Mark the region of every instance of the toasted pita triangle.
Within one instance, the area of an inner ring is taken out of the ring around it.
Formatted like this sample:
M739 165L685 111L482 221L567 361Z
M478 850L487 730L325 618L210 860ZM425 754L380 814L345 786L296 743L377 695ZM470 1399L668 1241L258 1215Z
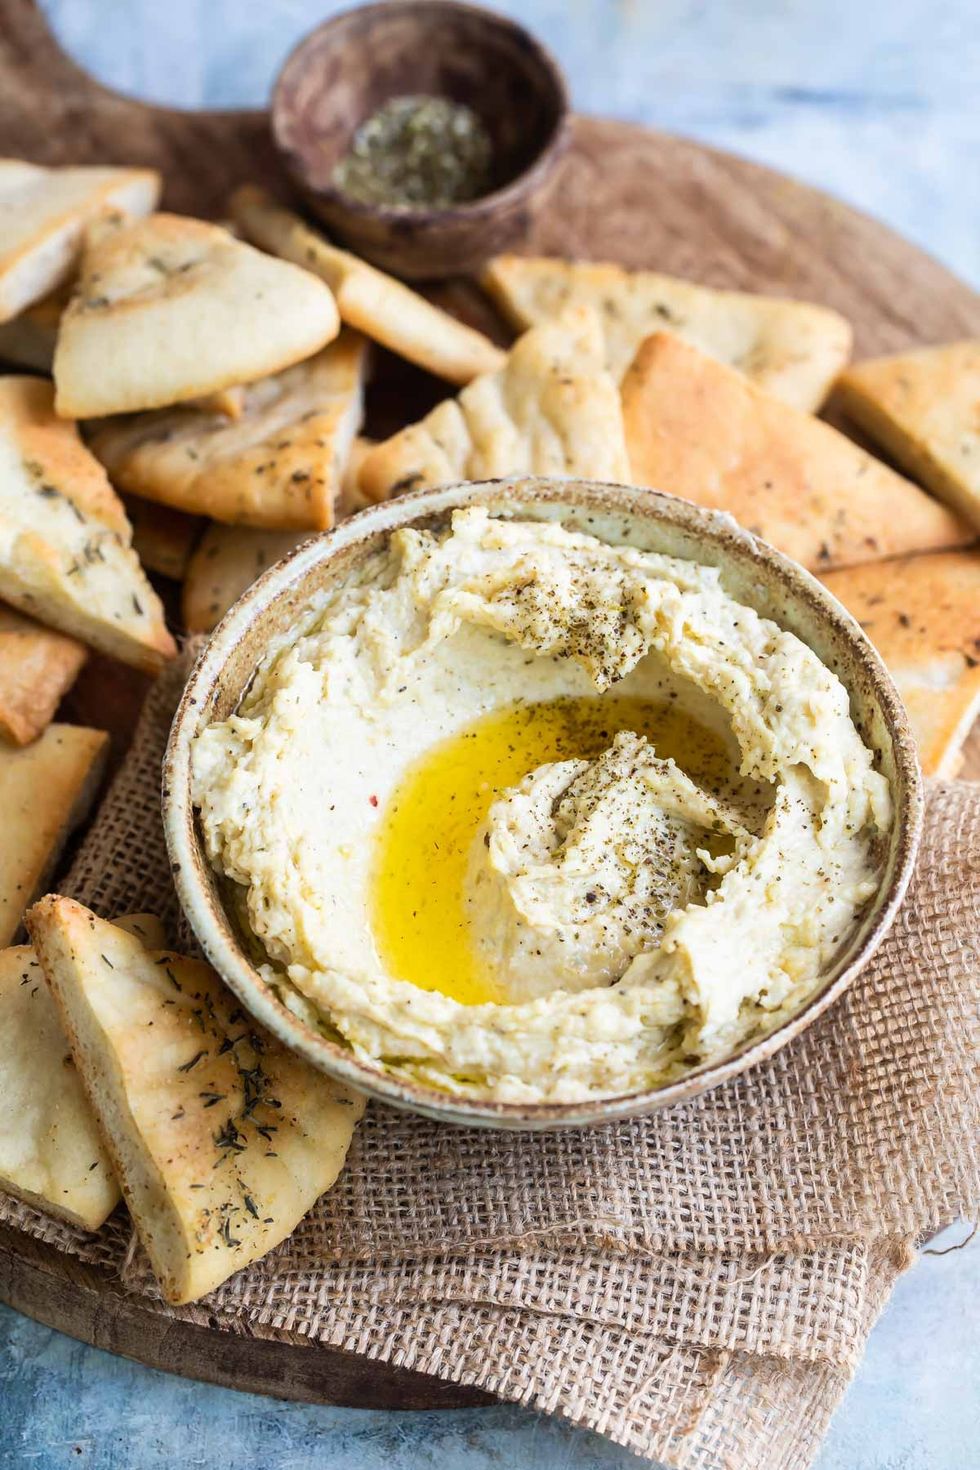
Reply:
M587 307L572 307L560 317L546 321L517 340L500 371L476 379L454 399L443 401L423 419L370 450L361 466L359 485L368 498L379 501L402 491L455 482L522 474L547 474L626 482L630 475L624 441L622 414L617 387L603 365L601 328L596 313Z
M176 1304L198 1298L283 1240L338 1175L364 1101L319 1073L254 1024L207 964L180 956L145 949L136 939L69 899L48 896L31 910L27 927L59 1010L81 1079L100 1124L130 1212L166 1299Z
M120 1191L93 1114L82 1089L56 1009L33 950L27 945L0 951L0 1095L3 1099L4 1122L0 1132L0 1188L30 1205L89 1231L97 1230L119 1202Z
M487 268L482 283L514 326L521 331L562 311L568 304L590 304L600 313L604 331L607 365L618 381L625 373L642 341L654 332L669 330L704 352L737 369L773 395L800 409L816 410L850 354L852 335L847 319L829 309L809 303L710 288L654 272L627 271L616 265L511 256L496 257Z
M360 488L360 473L365 460L377 441L359 435L354 440L342 479L340 495L336 507L337 520L343 519L365 508L371 503Z
M16 607L114 657L155 673L176 648L165 626L161 604L146 578L131 545L131 527L102 467L81 443L74 425L58 419L54 414L51 383L33 377L0 377L0 596Z
M841 376L837 390L841 406L871 438L879 442L900 465L980 529L980 340L969 340L857 363Z
M235 422L191 408L176 408L109 422L96 429L89 442L117 486L128 492L224 522L278 529L326 529L332 524L334 508L351 445L362 416L366 344L362 337L348 331L315 356L247 388L241 417Z
M320 276L334 293L342 321L433 374L461 386L481 374L498 369L504 359L501 350L484 335L461 322L397 280L335 246L256 187L238 189L231 201L232 214L246 236L259 246Z
M0 1188L38 1209L90 1231L97 1230L122 1198L112 1167L74 1064L58 1013L33 949L26 945L0 951L0 1095L3 1099L4 1125L0 1130ZM156 916L140 914L118 919L118 924L154 947L165 943L162 926Z
M980 551L958 551L907 557L832 572L823 581L861 624L889 668L908 710L925 775L948 776L955 774L960 750L980 709Z
M45 168L15 160L0 160L0 323L14 317L58 287L69 276L77 260L86 224L104 210L115 209L142 215L154 208L160 193L160 176L153 170L103 167Z
M21 368L26 368L47 375L51 372L60 319L71 293L70 283L66 283L34 304L18 316L0 324L0 360Z
M201 518L185 514L170 507L134 496L123 496L123 504L132 528L134 548L144 569L180 582L184 576L195 546L200 538L203 526Z
M771 397L741 376L668 333L657 333L642 345L622 384L624 420L634 481L734 515L740 523L811 569L827 569L915 551L953 547L971 542L974 532L951 512L828 425Z
M19 748L0 746L0 948L12 943L26 908L46 884L71 831L84 819L98 787L108 748L108 737L103 731L52 723L32 744Z
M17 745L28 744L39 736L50 722L61 699L73 683L87 656L87 650L77 640L51 630L11 609L0 607L0 737Z
M217 225L167 214L156 214L144 220L117 221L89 233L74 294L62 318L54 362L57 410L61 416L83 418L155 408L181 402L275 373L319 350L338 333L339 319L331 293L317 276L251 248Z
M227 611L259 576L306 538L304 532L268 531L214 524L205 531L189 564L182 591L182 613L184 626L188 632L211 632Z

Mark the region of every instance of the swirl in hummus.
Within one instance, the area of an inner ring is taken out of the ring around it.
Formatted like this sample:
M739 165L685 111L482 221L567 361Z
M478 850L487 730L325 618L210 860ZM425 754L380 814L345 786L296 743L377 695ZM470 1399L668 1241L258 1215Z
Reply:
M877 888L882 839L892 819L889 789L851 720L846 689L805 643L726 594L716 569L570 532L556 523L500 519L474 507L456 512L446 532L402 530L352 577L308 606L297 629L269 650L236 714L201 731L193 750L194 796L212 863L237 885L245 921L265 951L264 975L292 1008L367 1059L445 1090L510 1101L570 1101L625 1093L668 1081L771 1029L804 1002Z

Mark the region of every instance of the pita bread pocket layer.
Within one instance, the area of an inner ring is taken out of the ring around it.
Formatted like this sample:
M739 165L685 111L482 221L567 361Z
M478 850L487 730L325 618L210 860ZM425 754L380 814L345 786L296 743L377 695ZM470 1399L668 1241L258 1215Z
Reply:
M74 639L49 629L11 609L0 606L0 738L24 746L38 737L50 722L61 699L73 683L87 656L86 647Z
M837 385L838 398L846 413L905 469L980 529L980 340L969 340L858 363L844 373Z
M283 1240L338 1175L364 1101L331 1082L259 1029L205 963L144 948L136 939L69 899L48 896L33 908L27 920L31 937L60 1012L81 1079L103 1131L123 1193L166 1300L176 1303L197 1299Z
M51 383L34 377L0 377L0 597L24 612L122 661L155 673L177 650L164 622L161 604L146 578L131 544L131 527L101 465L83 445L74 426L55 417Z
M3 1098L4 1125L0 1132L0 1188L31 1206L87 1230L98 1230L120 1199L119 1188L92 1112L82 1088L56 1008L33 950L25 945L0 951L0 1094Z
M941 777L955 776L962 746L980 710L980 551L958 551L917 556L845 569L826 576L825 583L863 627L890 670L909 713L924 774Z
M124 497L123 504L132 528L133 546L143 567L147 570L177 581L183 578L204 523L201 518L185 514L170 507L134 496Z
M102 731L56 723L49 725L36 741L21 748L1 747L0 755L0 948L10 944L18 931L24 911L46 884L70 833L85 818L98 788L108 749L108 736Z
M62 318L54 361L57 412L65 417L85 418L150 409L182 402L273 374L315 353L338 334L339 320L331 293L317 276L252 248L218 226L169 214L156 214L144 220L114 222L89 233L74 294Z
M624 442L622 410L616 385L604 367L601 328L595 311L579 306L527 332L514 344L501 370L474 380L455 398L442 402L424 418L370 450L361 465L359 487L370 500L381 500L402 492L463 480L481 480L517 474L576 476L629 483L630 470Z
M346 330L338 340L310 359L247 388L241 419L235 422L191 408L177 408L109 422L96 429L89 442L117 486L133 494L226 523L277 529L322 530L333 524L334 510L352 443L362 418L366 344L361 336Z
M641 342L652 333L668 330L709 355L734 367L779 399L805 411L818 409L851 351L852 331L846 319L832 310L809 303L710 288L654 272L625 270L617 265L506 256L491 261L481 282L516 329L523 330L562 311L569 304L588 304L598 311L603 323L608 367L618 381L628 368Z
M102 212L111 209L138 215L149 213L158 201L162 181L154 170L104 167L45 168L15 160L0 160L0 322L8 321L57 288L71 273L78 259L86 224Z
M189 633L212 631L242 594L261 574L306 538L302 532L264 531L246 527L233 527L214 524L205 531L189 564L182 591L182 614L184 626Z
M256 187L238 189L231 199L232 214L246 236L262 248L318 274L333 291L342 320L398 355L459 387L477 376L500 368L504 353L483 334L457 320L396 279L335 246Z
M624 421L634 483L651 486L734 516L744 526L809 568L819 570L922 550L942 549L970 543L974 532L946 508L826 424L773 398L740 375L668 333L657 333L642 345L622 384Z

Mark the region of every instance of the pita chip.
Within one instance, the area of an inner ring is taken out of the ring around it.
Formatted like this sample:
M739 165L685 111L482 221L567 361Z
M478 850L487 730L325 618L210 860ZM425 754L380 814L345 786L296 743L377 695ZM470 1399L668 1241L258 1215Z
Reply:
M0 324L0 359L14 366L49 375L51 371L60 320L70 294L70 285L66 283L16 317Z
M846 413L908 472L980 529L980 340L968 340L854 364L838 381L837 396Z
M95 430L89 442L116 485L126 491L190 513L205 514L221 522L275 529L321 530L333 524L334 508L351 445L362 418L366 344L361 336L347 331L316 356L247 388L241 417L235 422L191 408L177 408L108 422Z
M339 320L332 294L317 276L254 249L219 226L171 214L156 214L142 220L105 222L89 233L76 288L61 321L53 367L58 415L77 419L159 408L214 393L278 372L318 351L338 334Z
M360 475L362 466L368 454L375 446L376 441L363 436L357 436L353 442L347 464L342 479L340 494L336 508L337 519L341 520L365 508L371 503L360 489Z
M180 1303L197 1299L284 1240L339 1173L364 1102L305 1063L254 1024L212 969L200 961L144 948L138 940L69 899L48 896L31 910L27 928L57 1005L85 1091L99 1121L123 1194L166 1301Z
M0 378L0 598L53 627L127 663L155 673L176 649L165 626L161 604L148 582L131 545L132 533L123 508L99 463L82 444L74 425L55 417L51 384L43 379L16 376Z
M0 948L12 943L25 910L46 884L71 831L85 818L98 787L108 748L108 736L102 731L53 723L31 744L20 748L0 747L0 896Z
M245 235L257 245L316 274L331 287L342 321L416 365L458 386L501 366L504 354L490 339L430 302L399 281L334 245L256 187L243 187L231 197L232 214Z
M214 524L205 531L189 564L182 591L182 614L184 626L189 633L212 631L230 608L258 577L306 538L306 532L264 531L246 527L236 527Z
M61 699L73 683L87 656L86 647L74 639L46 628L12 609L0 606L0 738L17 745L25 745L37 738L49 724Z
M121 1199L112 1166L81 1085L53 999L32 949L25 945L0 951L0 1090L4 1107L4 1125L0 1132L0 1188L29 1205L91 1232L99 1228Z
M706 287L655 272L629 271L615 265L504 255L491 261L481 282L514 327L522 331L562 311L569 304L588 304L598 311L603 325L607 365L619 382L644 338L667 329L707 354L735 368L782 401L805 411L818 408L850 354L853 333L847 320L832 310L809 303Z
M0 1094L4 1101L4 1127L0 1132L0 1188L35 1208L89 1231L97 1231L122 1197L92 1110L82 1088L53 999L32 947L26 945L0 951ZM119 919L117 923L152 948L166 943L162 924L154 915L140 914Z
M669 333L657 333L642 345L622 384L623 410L633 481L733 515L742 525L811 569L820 570L918 551L948 548L970 543L974 532L946 508L825 423L780 402L741 376Z
M359 487L369 499L377 501L405 491L454 482L526 474L573 476L628 483L630 473L624 440L621 404L615 383L604 367L601 327L596 313L589 307L575 307L529 331L515 342L501 370L476 379L455 398L440 403L426 417L373 448L360 466Z
M908 711L924 774L944 778L955 774L961 749L980 710L980 552L969 550L912 556L835 571L824 578L825 584L860 623L889 668Z
M135 215L146 214L155 207L160 193L160 176L153 170L105 167L76 167L46 168L16 160L0 158L0 322L9 321L53 291L67 279L76 265L86 225L104 211L116 210Z
M144 568L175 581L182 580L203 526L201 518L185 514L170 507L133 496L123 496L123 503L133 534L133 546Z

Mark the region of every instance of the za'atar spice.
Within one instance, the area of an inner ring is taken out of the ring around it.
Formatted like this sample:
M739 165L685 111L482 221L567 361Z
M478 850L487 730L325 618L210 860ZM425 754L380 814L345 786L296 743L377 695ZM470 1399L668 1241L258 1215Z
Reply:
M349 150L334 171L333 183L353 200L392 207L440 207L469 201L488 191L491 183L492 146L489 134L477 114L469 106L439 96L410 95L391 98L357 129Z

